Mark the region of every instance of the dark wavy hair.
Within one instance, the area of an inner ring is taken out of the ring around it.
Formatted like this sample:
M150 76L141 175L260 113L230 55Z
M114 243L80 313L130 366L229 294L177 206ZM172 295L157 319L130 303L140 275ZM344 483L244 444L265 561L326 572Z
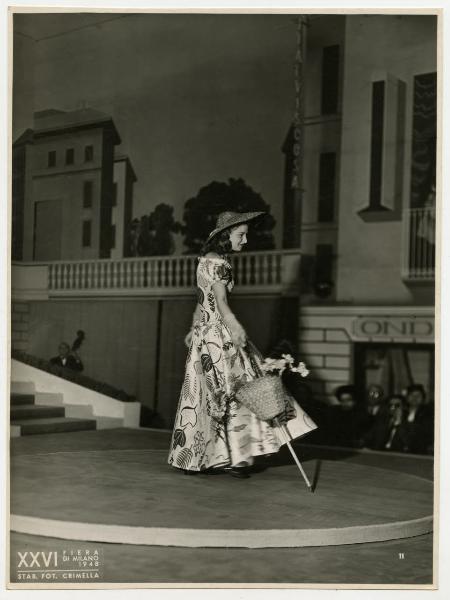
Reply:
M230 227L217 234L211 239L206 241L203 245L200 251L200 255L204 256L209 252L214 252L222 256L229 254L232 250L232 245L230 239L230 232L232 228Z

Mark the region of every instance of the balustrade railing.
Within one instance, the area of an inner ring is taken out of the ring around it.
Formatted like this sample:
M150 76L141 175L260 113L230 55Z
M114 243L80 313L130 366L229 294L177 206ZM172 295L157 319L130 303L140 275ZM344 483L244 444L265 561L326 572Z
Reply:
M403 236L403 267L402 272L405 279L413 281L425 281L434 280L435 276L435 244L436 230L435 207L424 207L422 208L412 208L404 210L403 227L404 227Z
M118 260L110 259L70 261L57 261L48 263L48 290L50 295L113 295L137 294L148 295L188 293L194 289L196 279L197 257L193 255L179 255L177 256L128 258ZM252 290L262 292L266 290L298 290L300 266L300 250L286 250L284 251L266 251L243 253L232 256L231 260L235 285L238 291Z

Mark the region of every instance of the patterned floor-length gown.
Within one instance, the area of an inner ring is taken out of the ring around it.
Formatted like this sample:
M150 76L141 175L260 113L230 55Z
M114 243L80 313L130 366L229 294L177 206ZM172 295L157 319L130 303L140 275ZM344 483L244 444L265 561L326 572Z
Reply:
M201 320L194 327L186 364L184 382L181 391L172 437L168 463L175 467L196 471L246 462L252 465L254 456L278 452L284 441L279 429L258 418L233 397L237 382L250 380L260 375L261 354L250 344L244 349L236 347L232 341L230 331L223 321L217 307L212 286L217 280L223 282L230 293L233 287L231 265L223 258L200 257L197 269L197 281L198 299L201 309ZM292 437L296 438L316 428L315 424L294 400L288 414L288 428Z

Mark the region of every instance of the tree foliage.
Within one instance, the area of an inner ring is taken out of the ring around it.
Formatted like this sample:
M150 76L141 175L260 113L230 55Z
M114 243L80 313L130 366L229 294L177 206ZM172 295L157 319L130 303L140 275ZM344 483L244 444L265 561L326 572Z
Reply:
M129 254L132 256L163 256L173 254L175 247L173 237L173 233L178 233L181 229L181 224L176 221L173 215L173 207L163 203L158 204L150 215L145 215L132 221L129 232Z
M184 223L183 229L186 254L198 253L209 234L215 227L218 214L225 211L245 212L252 211L264 211L268 213L265 217L255 223L248 238L247 250L264 250L273 249L275 245L272 231L275 225L275 218L270 214L270 207L263 199L260 194L256 192L241 178L236 179L230 178L227 183L214 181L201 188L196 196L186 201L183 215Z

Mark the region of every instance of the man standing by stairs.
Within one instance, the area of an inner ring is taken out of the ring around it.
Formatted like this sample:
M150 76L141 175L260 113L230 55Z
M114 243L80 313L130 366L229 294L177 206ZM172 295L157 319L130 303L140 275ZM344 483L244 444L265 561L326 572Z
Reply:
M50 363L53 365L70 369L72 370L81 372L84 369L83 364L76 351L71 351L69 345L65 342L60 342L58 349L58 356L51 358Z

